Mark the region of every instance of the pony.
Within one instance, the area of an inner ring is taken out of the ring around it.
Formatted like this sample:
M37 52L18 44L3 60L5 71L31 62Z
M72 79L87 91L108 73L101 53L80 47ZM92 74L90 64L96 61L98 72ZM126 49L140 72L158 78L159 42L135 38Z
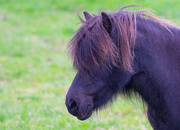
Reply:
M137 93L147 105L147 117L153 129L158 130L180 130L180 50L180 29L168 22L157 17L150 11L145 9L138 11L132 11L124 10L130 7L123 7L117 12L108 13L106 12L102 12L98 15L90 15L88 12L84 11L85 20L80 18L82 25L75 34L69 45L69 54L73 61L73 66L78 71L67 93L65 103L69 112L80 120L85 120L91 116L93 112L105 106L110 101L111 103L116 95L123 94L129 96L133 93Z

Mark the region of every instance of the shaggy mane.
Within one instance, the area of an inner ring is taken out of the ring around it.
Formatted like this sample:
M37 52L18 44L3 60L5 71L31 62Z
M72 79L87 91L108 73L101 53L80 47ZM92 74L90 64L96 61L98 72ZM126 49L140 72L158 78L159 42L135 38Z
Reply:
M70 42L70 46L69 53L73 61L73 67L77 70L82 74L89 74L95 71L99 66L104 65L107 63L111 63L111 65L106 65L109 66L114 65L132 73L133 71L131 62L132 62L134 55L134 50L136 35L136 21L137 17L148 19L157 22L162 26L166 28L169 32L170 31L166 26L163 21L158 18L150 11L146 9L141 10L136 12L124 11L124 9L128 9L133 6L127 6L122 8L116 13L106 13L108 16L110 20L112 25L112 29L111 33L113 34L114 33L117 41L112 41L112 39L113 35L109 34L104 27L102 21L102 16L100 15L93 15L93 17L85 21L80 18L82 25L76 33ZM116 44L114 43L117 42Z

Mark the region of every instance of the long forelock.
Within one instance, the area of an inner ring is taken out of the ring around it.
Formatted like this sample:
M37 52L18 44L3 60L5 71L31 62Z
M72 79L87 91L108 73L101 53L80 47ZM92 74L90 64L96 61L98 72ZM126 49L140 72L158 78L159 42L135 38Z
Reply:
M115 31L113 30L112 35L114 31L115 35L110 37L110 36L103 26L102 21L101 15L94 15L89 19L85 21L80 18L82 25L70 42L70 48L69 52L72 59L74 68L76 69L82 74L90 73L97 69L98 67L107 63L111 63L111 65L114 65L130 72L133 72L132 66L132 62L134 55L134 50L136 35L136 17L145 18L157 22L168 30L168 29L162 20L158 18L149 11L147 10L141 10L136 12L132 12L124 11L122 10L130 7L122 7L124 8L120 9L118 13L107 13L112 23L113 28L114 27ZM113 36L114 38L117 43L113 43L112 39Z
M109 35L104 28L101 22L101 20L100 16L94 16L94 17L87 21L83 21L82 24L82 25L73 38L70 43L70 53L71 57L73 60L73 67L82 73L90 73L96 70L98 67L107 62L111 62L114 64L116 63L115 59L116 60L118 56L117 49L117 47L113 44L112 40Z

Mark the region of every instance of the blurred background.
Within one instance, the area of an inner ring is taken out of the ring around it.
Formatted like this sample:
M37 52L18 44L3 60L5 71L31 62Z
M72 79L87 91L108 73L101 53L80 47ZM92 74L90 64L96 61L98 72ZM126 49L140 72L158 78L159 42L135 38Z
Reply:
M96 130L148 130L152 129L149 124L142 108L142 104L120 98L109 107L99 112L99 114L95 114L89 119L82 122L68 113L65 106L65 95L76 73L72 68L71 62L67 54L67 43L72 37L72 33L76 31L80 26L77 13L80 8L82 17L82 11L86 10L91 13L97 13L99 10L104 9L110 11L116 11L120 8L127 5L139 5L147 7L155 11L155 14L164 18L168 19L177 24L180 25L180 7L179 0L97 0L0 0L0 129L37 130L87 130L91 129Z

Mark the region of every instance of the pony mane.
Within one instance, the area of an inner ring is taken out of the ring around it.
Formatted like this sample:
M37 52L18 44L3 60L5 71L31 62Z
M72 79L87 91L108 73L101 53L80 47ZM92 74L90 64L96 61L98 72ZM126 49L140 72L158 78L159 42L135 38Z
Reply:
M129 7L135 7L133 6L127 6L122 8L116 13L106 13L111 21L112 27L112 32L111 30L112 35L107 32L103 25L102 20L102 15L94 15L89 19L85 21L79 17L82 25L77 31L72 39L69 44L69 54L73 61L73 67L77 70L82 74L89 74L93 72L102 65L106 65L108 67L112 65L119 67L131 73L133 73L132 65L132 61L134 57L134 50L136 35L136 21L137 17L143 18L155 21L165 28L170 32L170 31L166 26L165 22L157 17L150 11L146 9L141 10L136 12L134 11L124 11L124 9L129 9ZM116 34L114 37L113 33ZM109 62L110 64L105 64ZM112 40L117 39L114 41Z

